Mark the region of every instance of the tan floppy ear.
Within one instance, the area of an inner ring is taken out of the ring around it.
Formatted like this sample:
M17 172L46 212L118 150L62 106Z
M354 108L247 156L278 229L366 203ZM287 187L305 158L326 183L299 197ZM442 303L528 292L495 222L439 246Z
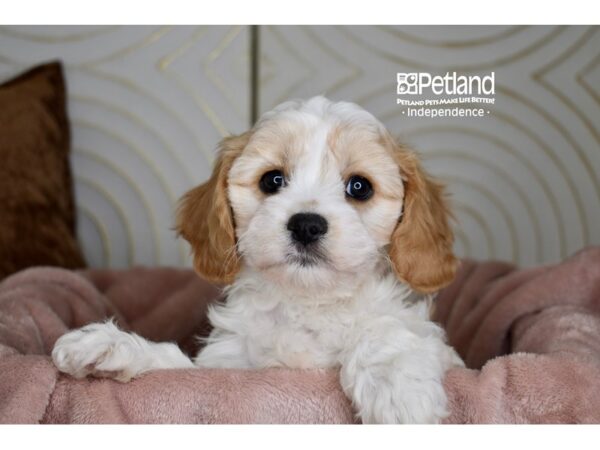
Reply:
M449 222L451 215L444 194L444 187L429 177L423 169L416 154L399 146L395 146L394 156L400 168L404 183L404 203L402 216L392 235L389 253L393 268L398 277L419 292L428 293L437 291L451 282L454 277L458 263L453 253L453 234Z
M194 257L194 266L197 272L204 278L212 282L228 284L232 282L240 268L240 263L236 248L235 227L231 208L227 194L227 182L228 174L236 158L241 154L249 139L249 132L245 134L226 138L221 142L216 161L211 177L208 181L185 194L180 201L177 214L176 231L190 243Z

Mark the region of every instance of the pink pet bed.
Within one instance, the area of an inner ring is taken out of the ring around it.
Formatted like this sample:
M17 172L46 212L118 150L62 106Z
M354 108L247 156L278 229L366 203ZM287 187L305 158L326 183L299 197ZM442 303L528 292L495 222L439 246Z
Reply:
M197 369L155 371L125 384L105 379L76 380L57 371L48 356L56 339L70 329L115 316L122 326L155 341L173 340L192 353L197 350L194 335L207 334L206 305L218 297L218 290L188 270L139 268L123 271L91 270L78 272L49 268L33 268L14 275L0 283L0 423L354 423L352 407L341 390L334 370L231 370ZM446 327L450 339L469 367L449 371L444 382L452 411L446 423L600 423L600 248L587 249L558 265L521 270L504 263L464 261L455 282L439 294L435 318Z

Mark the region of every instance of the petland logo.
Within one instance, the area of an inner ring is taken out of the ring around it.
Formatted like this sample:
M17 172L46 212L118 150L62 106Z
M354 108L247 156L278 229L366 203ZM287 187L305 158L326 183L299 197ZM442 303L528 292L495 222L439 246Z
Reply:
M460 75L455 72L448 72L444 75L434 75L425 72L415 73L397 73L397 104L409 107L401 112L411 117L481 117L490 114L490 110L481 106L493 105L495 101L495 71L485 75ZM399 96L427 96L423 99L403 98ZM452 107L452 105L463 105L460 107Z

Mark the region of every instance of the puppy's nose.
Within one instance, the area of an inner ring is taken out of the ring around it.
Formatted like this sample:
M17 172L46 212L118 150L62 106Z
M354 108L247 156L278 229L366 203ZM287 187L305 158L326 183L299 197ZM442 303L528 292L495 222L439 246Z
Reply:
M304 245L307 245L317 240L322 236L328 232L328 224L325 218L320 215L312 213L296 213L288 220L287 228L291 233L292 238L296 241Z

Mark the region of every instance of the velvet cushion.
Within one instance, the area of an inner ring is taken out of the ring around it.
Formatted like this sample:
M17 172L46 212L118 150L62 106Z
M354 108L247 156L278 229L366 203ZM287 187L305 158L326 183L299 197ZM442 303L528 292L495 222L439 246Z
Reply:
M69 157L70 147L70 133L66 105L66 90L60 63L54 62L36 67L0 85L0 279L14 272L30 266L47 265L69 268L79 268L85 265L83 256L76 239L74 201Z

